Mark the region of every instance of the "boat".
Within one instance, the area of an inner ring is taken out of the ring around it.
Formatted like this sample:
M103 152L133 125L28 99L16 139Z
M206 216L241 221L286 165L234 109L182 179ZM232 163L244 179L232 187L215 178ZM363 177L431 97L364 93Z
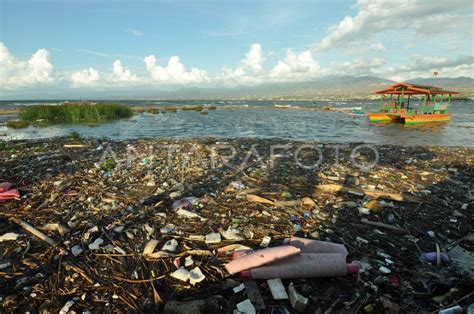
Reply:
M375 94L381 94L381 105L379 110L374 112L367 112L366 114L371 122L394 122L401 123L408 125L427 123L447 122L451 119L450 108L452 96L459 92L444 90L438 87L403 83L396 83L384 89L376 91Z

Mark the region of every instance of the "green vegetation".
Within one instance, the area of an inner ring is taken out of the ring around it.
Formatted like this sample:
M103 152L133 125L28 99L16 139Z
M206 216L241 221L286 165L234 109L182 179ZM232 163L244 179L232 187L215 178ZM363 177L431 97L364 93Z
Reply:
M28 121L18 120L11 120L6 123L6 126L10 128L17 129L27 128L28 127L30 123Z
M181 108L180 109L184 111L201 111L205 108L201 105L197 105L199 106L184 106Z
M177 112L177 111L176 107L167 107L163 108L167 111L172 112L175 112L173 113Z
M153 114L159 114L160 110L156 108L149 108L145 111L148 113Z
M27 122L45 121L48 123L59 124L89 123L110 121L125 118L129 118L134 115L132 109L126 105L110 103L103 103L93 104L81 102L82 103L72 103L57 105L41 105L28 107L19 113L21 120Z
M74 140L81 140L82 138L80 133L76 131L72 131L70 132L68 137Z

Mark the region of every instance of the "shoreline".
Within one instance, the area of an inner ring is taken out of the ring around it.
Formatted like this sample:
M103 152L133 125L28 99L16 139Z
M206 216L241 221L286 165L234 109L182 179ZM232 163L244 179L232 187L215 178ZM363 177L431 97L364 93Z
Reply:
M446 253L459 243L466 249L473 249L472 232L474 205L469 189L474 183L474 148L459 147L371 145L379 155L378 163L371 169L357 167L350 157L361 143L344 144L250 139L144 139L117 141L64 137L55 139L7 142L0 150L0 177L15 184L23 197L1 204L0 221L3 233L12 232L20 235L18 241L0 241L1 263L10 263L0 271L6 275L0 279L3 300L9 300L6 311L36 309L41 306L57 311L68 301L74 300L78 308L85 310L169 311L180 300L188 309L193 301L200 300L209 307L218 306L221 313L227 313L246 297L231 290L243 280L228 275L221 265L231 260L223 248L237 243L257 250L264 235L272 238L270 246L280 245L284 237L299 236L345 244L351 260L361 262L363 273L338 278L282 280L286 288L293 281L306 296L323 294L326 298L309 298L309 308L357 311L371 304L377 310L383 310L382 295L390 295L390 302L406 311L440 310L431 297L442 295L443 291L432 292L431 288L443 282L437 279L447 274L452 278L446 289L456 288L455 300L469 294L474 288L458 264L452 262L439 267L418 259L421 253L436 251L436 244ZM141 253L150 239L157 239L160 248L169 238L178 241L177 254L184 264L184 257L192 256L194 267L199 267L206 278L196 286L171 278L177 256L149 260ZM12 218L20 219L43 231L68 253L59 258L59 250L30 234L13 222ZM192 239L214 232L224 231L234 225L240 233L241 240L224 240L211 244ZM198 204L188 209L205 220L180 216L171 208L174 201L191 196L199 198ZM274 303L265 280L255 280L267 306ZM374 150L361 150L362 156L354 157L362 166L374 160ZM362 191L364 195L324 190L330 185ZM103 242L97 251L88 246L99 237ZM425 288L417 283L426 278L426 272L433 275ZM267 201L262 202L246 197L247 191ZM305 169L320 159L319 150L323 157L318 168ZM71 249L78 244L83 253L74 256ZM288 301L280 301L277 306L291 307ZM472 297L468 297L463 304L472 304ZM43 228L47 224L58 224L53 228ZM378 199L374 199L374 193L382 193ZM366 221L380 224L376 228ZM293 158L299 156L300 166Z

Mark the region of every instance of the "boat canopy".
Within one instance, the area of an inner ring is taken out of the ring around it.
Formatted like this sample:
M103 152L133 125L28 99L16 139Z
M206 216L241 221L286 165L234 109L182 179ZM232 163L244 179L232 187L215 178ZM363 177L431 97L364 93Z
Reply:
M396 83L384 89L376 91L375 94L385 94L408 95L412 95L419 94L431 95L454 94L459 94L459 92L443 90L442 88L431 86L427 86L414 84L400 83Z

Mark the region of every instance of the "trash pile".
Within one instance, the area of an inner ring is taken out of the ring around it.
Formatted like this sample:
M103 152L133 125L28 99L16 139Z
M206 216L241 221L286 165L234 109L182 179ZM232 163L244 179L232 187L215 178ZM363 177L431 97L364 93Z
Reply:
M474 224L474 150L470 148L379 146L363 149L357 144L337 145L252 139L151 140L147 139L112 142L105 139L82 139L76 138L7 142L0 151L0 309L5 312L31 312L90 313L98 311L123 312L208 313L283 313L304 312L373 313L423 312L458 313L474 310L474 234L472 228Z

